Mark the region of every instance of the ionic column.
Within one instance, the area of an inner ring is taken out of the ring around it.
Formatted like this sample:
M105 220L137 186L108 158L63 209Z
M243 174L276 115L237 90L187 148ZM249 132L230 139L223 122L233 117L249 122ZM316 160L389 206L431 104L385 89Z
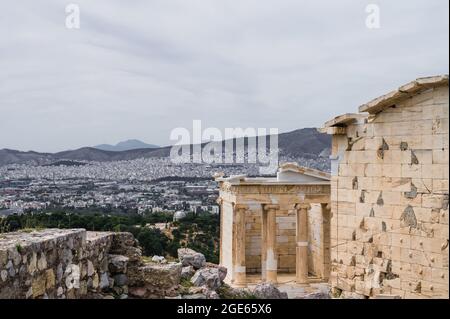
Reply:
M297 212L296 235L297 246L296 247L296 283L308 283L308 251L307 253L308 245L308 212L311 207L309 204L302 203L304 204L297 204L295 207Z
M233 285L241 287L247 287L246 274L245 251L245 243L246 225L245 220L246 210L249 208L245 205L238 204L234 206L233 227L233 252L234 256L233 261Z
M276 222L276 212L279 208L279 205L265 205L264 209L266 212L267 217L266 228L266 238L265 243L266 247L265 251L266 267L266 282L277 283L277 265L278 257L276 249L276 229L277 231Z
M217 198L216 202L219 206L220 222L220 226L219 224L220 229L219 248L219 264L222 265L223 261L222 253L223 247L222 248L223 229L223 209L222 207L223 199L219 197L220 198Z
M322 278L328 280L330 275L331 257L331 238L330 234L331 222L331 205L328 203L321 203L323 223L322 221L322 243L323 247L322 251L323 253L322 255L323 259L322 258L323 267Z
M267 278L266 267L267 257L266 259L267 253L267 211L266 211L263 206L261 218L262 219L261 224L261 237L262 241L261 246L261 279L264 283L265 282Z

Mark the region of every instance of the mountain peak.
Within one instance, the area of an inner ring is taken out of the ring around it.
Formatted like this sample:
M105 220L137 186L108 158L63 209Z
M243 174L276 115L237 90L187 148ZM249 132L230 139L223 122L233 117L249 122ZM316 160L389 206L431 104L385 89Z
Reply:
M122 141L116 144L117 145L103 144L95 146L94 147L94 148L107 151L124 151L136 149L158 148L160 147L152 144L148 144L136 139L130 139L128 140Z

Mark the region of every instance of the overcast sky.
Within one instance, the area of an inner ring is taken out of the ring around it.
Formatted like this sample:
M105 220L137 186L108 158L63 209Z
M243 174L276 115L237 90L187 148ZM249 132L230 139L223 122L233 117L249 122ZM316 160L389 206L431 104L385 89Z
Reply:
M449 2L445 0L369 1L231 0L73 0L80 8L81 29L68 29L65 24L67 0L15 0L0 2L0 148L53 152L134 138L160 145L169 144L170 131L176 127L191 128L193 119L202 119L204 127L232 127L277 128L283 132L305 127L318 127L336 115L357 111L358 106L418 77L448 73ZM366 28L366 4L377 3L380 9L380 29Z

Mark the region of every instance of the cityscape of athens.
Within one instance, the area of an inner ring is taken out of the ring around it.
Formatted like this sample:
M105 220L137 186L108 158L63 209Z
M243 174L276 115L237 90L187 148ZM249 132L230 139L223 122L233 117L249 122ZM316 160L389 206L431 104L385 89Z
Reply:
M268 300L287 299L300 305L307 299L407 299L449 299L449 2L437 0L395 1L360 2L250 1L246 2L159 0L127 3L80 0L74 4L47 0L40 2L7 3L2 10L9 32L0 20L0 84L0 299L69 299L170 300L179 308L173 313L212 316L218 311L207 302L239 299L239 303L223 304L228 314L276 313Z

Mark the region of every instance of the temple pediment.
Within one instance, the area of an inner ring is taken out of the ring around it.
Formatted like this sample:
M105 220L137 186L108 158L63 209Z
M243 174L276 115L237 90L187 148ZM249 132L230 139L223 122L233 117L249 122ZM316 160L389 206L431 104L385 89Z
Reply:
M319 182L329 181L331 178L330 174L325 172L305 167L299 165L295 163L285 163L280 166L277 175L277 181L282 182L310 183Z
M222 173L216 173L214 176L215 180L219 182L225 182L231 185L246 185L250 184L255 185L272 185L270 184L278 185L301 184L329 184L331 177L329 173L301 166L296 163L287 163L280 165L276 177L248 177L245 175L233 175L225 178Z

